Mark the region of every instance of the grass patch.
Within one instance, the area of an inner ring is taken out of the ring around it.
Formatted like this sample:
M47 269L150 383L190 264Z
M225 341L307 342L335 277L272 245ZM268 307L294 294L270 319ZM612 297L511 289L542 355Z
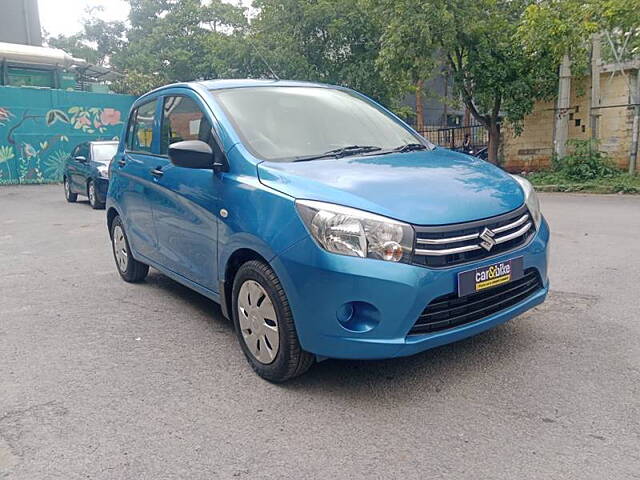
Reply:
M533 173L526 176L539 191L579 192L592 193L613 193L640 194L640 176L636 175L634 176L621 172L605 177L587 180L576 180L558 172L548 171Z
M567 144L569 152L564 158L553 158L550 170L531 174L526 177L541 191L583 192L598 193L619 193L640 194L640 176L633 176L620 170L615 166L606 153L599 150L599 146L597 140L569 140Z

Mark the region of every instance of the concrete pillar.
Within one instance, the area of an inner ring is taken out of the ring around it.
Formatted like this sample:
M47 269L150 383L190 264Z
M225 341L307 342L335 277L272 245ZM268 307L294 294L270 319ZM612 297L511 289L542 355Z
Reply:
M634 113L632 129L632 138L629 162L629 173L633 175L636 174L636 170L638 162L639 136L640 136L640 68L636 70L635 81L631 85L632 92L631 99L633 104L635 104L634 109Z
M568 121L570 102L571 78L571 62L567 54L562 59L559 71L559 80L558 95L554 128L554 152L557 157L561 158L566 155L566 142L568 138Z
M599 108L601 103L600 92L600 78L601 56L601 38L600 34L593 34L591 39L592 41L591 64L591 92L590 115L590 124L591 136L593 139L597 139L599 134L598 130Z

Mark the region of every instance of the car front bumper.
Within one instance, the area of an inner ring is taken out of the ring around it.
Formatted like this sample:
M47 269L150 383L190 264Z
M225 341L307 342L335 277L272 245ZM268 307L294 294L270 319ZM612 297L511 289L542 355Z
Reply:
M476 262L443 269L439 269L331 254L318 247L309 236L270 261L283 285L289 301L302 348L321 357L353 359L376 359L406 356L472 336L505 322L542 303L548 294L547 256L550 229L544 220L539 230L528 244L510 252ZM493 264L519 256L523 257L524 269L536 268L542 281L542 288L519 303L475 321L433 333L409 335L409 332L424 309L433 299L457 291L457 276L459 272ZM344 304L362 306L359 322L345 326L338 320L344 313Z

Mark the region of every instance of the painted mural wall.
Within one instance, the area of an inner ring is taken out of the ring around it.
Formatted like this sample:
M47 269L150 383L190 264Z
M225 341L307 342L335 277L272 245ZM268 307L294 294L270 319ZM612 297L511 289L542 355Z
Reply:
M76 145L82 142L94 140L119 139L129 110L136 97L132 96L58 90L14 87L0 87L0 184L24 184L60 182L64 160Z

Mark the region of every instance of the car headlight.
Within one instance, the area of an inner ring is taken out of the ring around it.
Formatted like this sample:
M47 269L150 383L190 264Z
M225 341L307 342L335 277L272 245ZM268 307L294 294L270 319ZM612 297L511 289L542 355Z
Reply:
M414 235L413 228L408 224L360 210L328 203L306 200L296 200L296 207L304 223L314 239L326 250L333 253L364 258L372 258L387 261L408 263L412 254Z
M108 178L109 174L109 169L107 165L99 165L97 168L97 169L99 173L102 178Z
M525 196L525 203L532 217L536 230L538 229L541 223L541 219L542 217L540 207L539 200L533 186L529 181L522 177L515 175L511 175L520 185L524 192Z

